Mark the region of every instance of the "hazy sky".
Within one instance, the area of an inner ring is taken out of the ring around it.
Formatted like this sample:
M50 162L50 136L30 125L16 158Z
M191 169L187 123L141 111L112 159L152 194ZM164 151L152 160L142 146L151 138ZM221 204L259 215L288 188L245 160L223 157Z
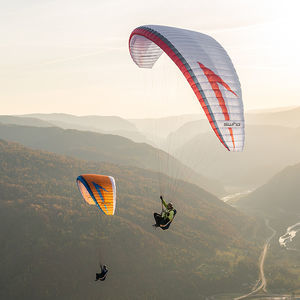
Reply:
M299 15L300 1L258 0L210 0L180 1L168 0L162 1L82 0L0 0L0 40L1 114L18 114L36 112L61 112L82 115L92 114L105 115L119 115L125 117L148 117L187 113L194 113L202 110L191 89L180 72L168 57L162 57L152 70L139 69L132 61L128 51L128 39L131 32L137 26L149 24L158 24L186 28L211 35L221 43L231 57L241 81L245 109L251 109L299 105L300 86L298 82L300 65L299 59L300 47L299 36L300 20Z

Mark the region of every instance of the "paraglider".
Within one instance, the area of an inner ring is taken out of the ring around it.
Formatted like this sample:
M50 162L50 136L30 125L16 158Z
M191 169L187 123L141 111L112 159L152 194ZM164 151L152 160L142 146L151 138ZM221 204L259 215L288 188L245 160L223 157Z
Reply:
M84 174L77 177L77 185L80 192L85 201L90 205L96 205L104 214L109 215L114 215L116 206L116 186L114 178L110 176L91 174ZM104 281L106 278L108 270L105 265L100 264L101 271L100 273L96 273L96 277L95 281Z
M154 213L154 218L156 223L153 225L155 228L159 227L164 230L167 230L171 224L177 212L175 208L174 210L173 204L170 202L167 204L164 200L162 196L160 196L160 198L162 205L162 211L160 214L156 213Z
M152 68L155 63L163 53L167 54L180 70L193 90L204 111L212 129L223 146L229 151L242 151L244 146L244 113L241 88L239 80L234 67L230 58L222 46L214 39L208 35L193 31L172 27L156 25L147 25L138 27L132 31L129 40L129 51L132 58L136 65L141 68ZM171 212L171 218L167 219L163 209L161 214L154 213L154 217L156 222L155 227L163 227L168 228L174 217ZM169 210L164 201L161 196L162 203L168 211Z
M91 174L85 174L77 177L77 185L80 192L85 201L90 205L96 205L104 214L109 215L114 215L116 206L116 187L114 177L110 176Z

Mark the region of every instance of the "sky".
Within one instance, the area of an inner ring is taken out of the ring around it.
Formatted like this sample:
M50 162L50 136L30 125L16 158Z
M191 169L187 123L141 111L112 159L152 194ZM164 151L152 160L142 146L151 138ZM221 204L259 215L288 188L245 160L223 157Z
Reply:
M299 17L300 1L294 0L217 0L153 1L135 0L128 1L114 0L0 0L0 73L1 83L0 114L53 113L69 113L79 115L116 115L127 118L137 118L154 117L201 112L201 108L191 89L178 69L166 55L161 57L152 70L139 69L133 62L128 52L128 39L132 30L140 25L155 24L173 26L198 31L212 36L225 48L233 62L241 82L245 110L259 109L299 105L300 88L298 71L300 67Z

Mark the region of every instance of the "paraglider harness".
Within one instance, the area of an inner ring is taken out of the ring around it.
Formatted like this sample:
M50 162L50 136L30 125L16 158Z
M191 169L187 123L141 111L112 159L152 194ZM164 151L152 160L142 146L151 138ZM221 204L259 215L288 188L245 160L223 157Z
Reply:
M176 213L177 213L176 209L172 209L174 213L173 219L167 223L166 223L165 227L164 225L158 226L163 230L167 230L170 226L175 217ZM161 204L162 206L161 215L166 211L164 207L162 201Z
M96 273L96 280L94 281L99 281L97 280L104 281L106 278L106 274L107 276L108 271L107 267L105 265L103 266L100 264L101 273Z

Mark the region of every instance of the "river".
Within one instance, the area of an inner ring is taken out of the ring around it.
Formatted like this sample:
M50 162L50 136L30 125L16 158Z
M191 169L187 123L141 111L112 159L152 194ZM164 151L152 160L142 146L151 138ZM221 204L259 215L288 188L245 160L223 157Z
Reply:
M237 200L243 196L245 196L251 193L254 189L250 189L243 191L227 195L221 198L221 200L225 202L235 200Z
M279 244L283 247L284 247L288 250L298 250L293 248L288 247L288 243L289 245L293 240L294 238L300 230L300 222L299 222L295 224L287 228L287 229L286 233L279 238Z

